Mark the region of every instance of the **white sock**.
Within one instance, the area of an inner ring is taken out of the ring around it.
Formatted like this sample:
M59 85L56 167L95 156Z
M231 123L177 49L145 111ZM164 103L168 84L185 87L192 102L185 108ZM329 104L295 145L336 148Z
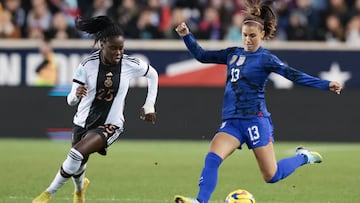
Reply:
M74 176L72 177L75 189L75 191L81 191L83 187L85 174L86 164L85 164L83 165L79 168L79 169L74 175L76 176L80 174L81 174L80 176L75 178Z
M65 172L70 175L72 175L76 173L79 169L81 165L83 158L82 154L78 151L76 149L72 148L69 153L66 160L63 162L62 167Z
M72 175L79 170L83 157L80 152L79 153L76 149L72 148L69 153L66 160L63 162L62 167L62 168L67 174ZM58 172L50 185L47 189L48 192L53 195L53 194L57 192L69 178L63 177L60 172L59 170Z
M56 193L58 189L60 189L62 186L69 178L64 178L60 173L60 171L58 171L55 177L50 185L46 190L47 191L52 195Z

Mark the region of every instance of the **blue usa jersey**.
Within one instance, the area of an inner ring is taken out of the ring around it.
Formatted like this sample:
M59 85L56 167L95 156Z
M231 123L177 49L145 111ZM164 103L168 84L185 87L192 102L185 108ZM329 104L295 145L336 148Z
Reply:
M329 81L316 78L295 69L285 64L267 50L261 47L255 52L246 52L244 48L236 47L231 47L226 49L210 51L204 50L196 41L191 33L183 37L186 46L194 58L203 63L227 64L227 76L222 111L222 119L224 120L234 118L252 118L258 116L271 116L267 109L264 95L266 82L267 82L269 74L272 72L279 74L288 79L298 84L313 87L324 90L329 90Z

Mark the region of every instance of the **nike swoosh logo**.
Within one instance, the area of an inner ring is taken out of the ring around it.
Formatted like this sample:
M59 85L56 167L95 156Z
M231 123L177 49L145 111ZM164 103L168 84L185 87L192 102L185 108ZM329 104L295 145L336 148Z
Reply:
M255 141L251 144L255 145L259 143L261 141L259 140L257 141Z

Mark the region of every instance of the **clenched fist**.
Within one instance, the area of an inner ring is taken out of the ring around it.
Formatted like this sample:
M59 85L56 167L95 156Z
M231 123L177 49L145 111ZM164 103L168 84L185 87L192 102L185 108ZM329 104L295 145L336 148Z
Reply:
M177 26L175 30L178 34L178 35L182 37L188 34L189 34L190 31L189 30L188 25L187 27L186 23L183 22Z

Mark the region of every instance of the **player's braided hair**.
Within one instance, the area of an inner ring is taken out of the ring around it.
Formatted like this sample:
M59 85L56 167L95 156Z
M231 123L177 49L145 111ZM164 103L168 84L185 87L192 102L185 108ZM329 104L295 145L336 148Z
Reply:
M110 38L116 36L123 36L123 31L118 24L114 23L109 17L105 16L98 16L87 19L83 19L80 15L75 20L75 25L78 30L94 35L95 39L95 44L100 41L105 41Z
M247 0L246 3L246 11L245 13L246 15L243 22L244 24L251 23L255 23L262 27L265 32L264 40L265 39L269 39L273 37L275 33L276 29L277 22L276 21L276 16L274 12L271 7L271 1L257 0Z

